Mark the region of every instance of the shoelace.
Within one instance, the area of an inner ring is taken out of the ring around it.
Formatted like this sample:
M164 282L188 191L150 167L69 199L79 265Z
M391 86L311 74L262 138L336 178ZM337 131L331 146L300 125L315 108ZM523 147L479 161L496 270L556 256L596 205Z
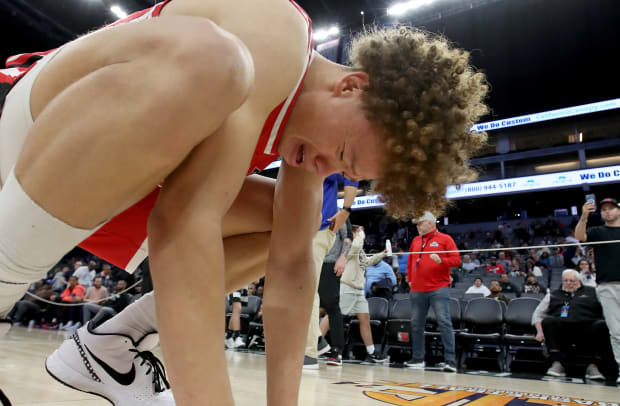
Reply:
M166 376L165 370L163 364L152 352L148 351L142 351L142 352L137 349L131 349L128 351L137 353L136 354L133 359L141 358L140 367L146 363L148 364L148 369L146 373L148 376L153 370L153 378L152 382L154 387L154 390L158 393L170 388L169 382L167 381Z

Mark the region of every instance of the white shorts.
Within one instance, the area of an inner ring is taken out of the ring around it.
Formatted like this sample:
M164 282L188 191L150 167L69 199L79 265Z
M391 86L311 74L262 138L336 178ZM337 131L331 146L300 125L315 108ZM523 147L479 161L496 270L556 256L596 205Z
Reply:
M354 315L362 313L369 313L369 308L367 300L365 297L363 289L355 289L341 282L340 287L340 299L339 303L341 311L343 315Z
M3 186L7 177L17 161L29 131L33 124L33 120L30 108L30 97L33 84L36 79L43 68L58 52L60 48L44 56L15 84L8 94L0 116L0 181Z

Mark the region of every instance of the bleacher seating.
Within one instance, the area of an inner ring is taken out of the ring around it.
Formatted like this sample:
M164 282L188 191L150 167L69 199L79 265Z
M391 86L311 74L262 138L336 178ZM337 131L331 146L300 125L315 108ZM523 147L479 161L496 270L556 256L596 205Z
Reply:
M410 348L410 330L411 308L411 304L410 300L400 300L394 302L390 310L388 319L386 323L386 327L384 339L384 353L388 353L390 349L395 348L409 350Z

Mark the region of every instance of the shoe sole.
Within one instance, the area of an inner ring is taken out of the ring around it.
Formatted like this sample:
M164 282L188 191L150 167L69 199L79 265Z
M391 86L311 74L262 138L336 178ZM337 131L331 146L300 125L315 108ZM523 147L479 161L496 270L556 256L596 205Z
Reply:
M67 375L67 371L74 371L62 361L56 351L45 360L45 370L52 378L61 384L72 389L85 393L88 393L102 398L115 405L113 401L102 394L94 392L90 390L79 388L68 383L63 380L62 375ZM75 380L75 376L78 376L77 380L81 380L85 381L89 384L88 380L76 372L74 377L66 377L63 379L71 379ZM51 372L53 368L54 372Z
M318 362L317 364L305 365L303 366L303 370L318 370L319 368Z
M551 372L547 372L547 374L545 375L556 377L566 377L566 374L564 373Z
M342 363L339 363L327 362L326 365L333 366L342 366Z
M585 378L585 379L594 380L605 380L605 377L601 375L596 375L590 376L586 375Z

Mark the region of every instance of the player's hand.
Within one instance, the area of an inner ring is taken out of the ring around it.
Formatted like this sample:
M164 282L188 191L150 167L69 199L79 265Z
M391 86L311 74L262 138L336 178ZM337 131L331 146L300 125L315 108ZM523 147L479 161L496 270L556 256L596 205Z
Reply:
M535 337L538 342L542 342L545 340L544 333L542 331L538 331L540 332L537 332L536 337Z
M349 213L345 210L339 210L336 214L328 219L328 221L332 223L331 228L332 231L337 232L342 226L346 221L349 215Z
M432 260L439 264L443 263L442 262L442 259L440 258L438 254L431 254L430 257Z
M340 277L343 273L345 269L346 261L345 257L342 254L337 260L334 267L334 274L338 277Z
M595 206L593 202L591 202L589 201L585 203L582 208L582 216L581 214L582 219L587 219L590 213L592 213L596 211Z

